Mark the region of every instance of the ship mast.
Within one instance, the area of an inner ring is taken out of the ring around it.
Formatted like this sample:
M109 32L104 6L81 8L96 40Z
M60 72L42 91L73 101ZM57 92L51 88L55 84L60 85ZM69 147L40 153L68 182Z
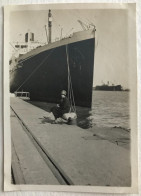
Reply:
M48 43L51 43L51 39L52 29L52 17L51 10L49 10L48 17L48 29L49 33L48 38Z

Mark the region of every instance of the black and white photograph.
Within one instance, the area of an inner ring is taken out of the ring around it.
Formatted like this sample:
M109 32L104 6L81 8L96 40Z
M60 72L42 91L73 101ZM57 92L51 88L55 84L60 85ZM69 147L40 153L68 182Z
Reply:
M57 4L6 6L4 9L4 34L5 38L4 43L4 113L4 120L5 162L5 190L47 190L54 190L58 191L61 186L62 191L73 191L94 192L105 192L136 193L138 185L137 169L138 165L137 160L137 80L136 43L136 4L132 3L118 4L109 4L83 3L81 4Z

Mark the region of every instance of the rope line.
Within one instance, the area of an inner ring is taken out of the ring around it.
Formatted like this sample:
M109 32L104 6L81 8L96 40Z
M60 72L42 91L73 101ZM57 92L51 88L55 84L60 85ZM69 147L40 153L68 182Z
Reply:
M75 113L76 113L75 101L74 98L73 89L72 85L71 76L70 77L70 83L72 95L72 100L73 106L72 106Z
M17 91L28 81L31 77L41 66L47 59L52 53L55 49L55 47L49 54L49 55L45 57L45 58L33 71L32 73L31 71L31 73L25 80L18 88L16 91Z
M72 95L71 94L71 89L70 91L71 87L70 78L71 80L70 75L69 62L68 53L68 49L66 44L66 47L67 58L68 70L68 91L70 103L71 108L70 106L70 113L72 109L74 111L73 105L71 97Z
M69 64L68 48L68 47L66 44L66 52L67 58L68 72L68 97L70 101L70 106L71 104L70 111L72 109L76 114L76 110L74 97L72 84L70 71Z
M38 54L32 55L28 57L23 60L21 60L20 59L19 64L22 63L27 60L39 54L40 53L36 53ZM29 52L30 52L30 51L29 50Z
M66 52L67 58L68 72L68 97L70 101L70 111L71 113L72 104L70 90L70 79L69 74L70 76L69 64L68 51L67 44L66 46Z
M23 60L21 60L20 59L19 64L22 63L27 60L37 55L36 53L36 55L32 55L28 57Z
M69 85L70 88L69 92L69 96L71 104L71 109L75 112L76 112L75 105L75 103L73 93L72 83L71 79L70 70L68 76L69 74L69 82L70 80ZM74 105L74 106L73 107L73 105Z

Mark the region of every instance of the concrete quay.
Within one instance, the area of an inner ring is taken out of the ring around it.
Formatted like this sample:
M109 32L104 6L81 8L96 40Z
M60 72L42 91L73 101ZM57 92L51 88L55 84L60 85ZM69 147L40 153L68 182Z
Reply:
M84 130L75 125L59 124L51 124L43 117L48 115L48 113L41 109L18 98L11 98L11 120L12 142L12 164L18 179L19 176L19 184L64 184L56 174L50 164L47 164L41 155L39 150L35 146L33 141L29 137L27 133L21 127L21 121L51 161L70 185L82 185L105 186L131 186L131 180L130 152L129 148L126 144L125 147L116 143L121 141L117 141L119 136L123 134L123 130L116 128L112 129L108 128L102 128L94 127L90 130ZM124 134L123 141L127 140L126 135Z
M23 130L17 118L15 118L15 115L13 111L11 111L12 137L12 166L15 179L16 182L20 184L36 184L37 182L37 177L38 179L38 184L50 184L54 183L56 185L60 184L59 183L49 168L40 155L28 136Z

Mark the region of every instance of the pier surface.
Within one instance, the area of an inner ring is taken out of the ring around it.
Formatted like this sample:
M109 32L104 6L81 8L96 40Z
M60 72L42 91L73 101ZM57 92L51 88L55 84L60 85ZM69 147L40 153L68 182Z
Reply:
M129 143L125 142L129 139L129 134L119 128L109 129L111 128L102 128L94 127L90 130L81 129L81 128L75 125L59 124L52 124L46 121L47 120L43 117L49 115L45 111L33 105L18 98L11 98L11 121L12 143L12 172L14 180L16 184L51 184L82 185L105 186L131 186L131 180L130 154ZM118 138L122 135L122 140Z

